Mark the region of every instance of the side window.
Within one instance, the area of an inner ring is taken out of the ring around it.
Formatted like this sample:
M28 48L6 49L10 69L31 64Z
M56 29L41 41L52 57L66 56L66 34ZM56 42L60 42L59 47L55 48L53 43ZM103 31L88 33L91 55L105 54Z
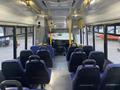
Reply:
M110 34L114 34L114 29L115 31L114 26L108 26L107 33Z
M99 26L99 33L104 33L104 31L103 26Z
M0 36L4 36L4 32L3 27L0 27Z
M120 26L116 26L116 34L120 35Z

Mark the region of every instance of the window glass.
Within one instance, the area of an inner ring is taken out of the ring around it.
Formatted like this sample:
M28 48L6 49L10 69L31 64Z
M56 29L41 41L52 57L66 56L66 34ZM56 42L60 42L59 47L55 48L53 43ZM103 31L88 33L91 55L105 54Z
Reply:
M99 33L104 33L104 29L103 26L99 26Z
M116 26L116 34L120 35L120 26Z
M110 34L114 34L114 26L108 26L107 33Z
M0 38L0 63L2 63L3 61L5 61L5 60L12 60L13 59L13 28L12 27L7 27L4 29L2 27L0 27L1 30L0 31L2 30L3 32L6 29L5 34L6 34L6 36L8 36L8 37L2 37L2 38ZM0 69L1 69L1 64L0 64ZM2 33L4 33L2 32ZM9 36L9 35L11 35ZM1 33L1 32L0 32Z
M22 33L21 34L17 34L16 38L17 36L16 40L17 38L17 57L19 57L21 50L24 50L25 48L25 34L23 32L25 32L25 28L21 28L22 32ZM18 29L15 31L18 32L17 30L20 30Z

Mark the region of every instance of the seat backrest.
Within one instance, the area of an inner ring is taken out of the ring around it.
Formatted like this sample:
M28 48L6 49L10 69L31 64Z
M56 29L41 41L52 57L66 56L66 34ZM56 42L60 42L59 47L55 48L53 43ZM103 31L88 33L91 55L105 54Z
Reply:
M73 51L76 52L83 52L83 49L81 48L77 48Z
M30 50L22 50L20 53L20 61L24 69L25 67L26 62L29 58L29 56L33 55L32 51Z
M37 53L37 54L40 58L41 59L45 62L46 66L50 68L53 66L53 62L49 52L46 50L39 50Z
M83 46L83 50L87 55L88 56L90 55L88 54L92 51L94 51L93 46L88 46L90 45L86 46Z
M120 90L120 64L109 64L106 68L102 76L102 78L99 90Z
M80 65L77 70L75 75L73 79L73 90L97 90L98 86L100 82L100 80L99 67L95 65L96 66L92 65L83 65L85 66L81 65Z
M70 55L71 57L72 52L74 52L74 50L78 47L72 46L74 47L69 47L66 58L68 62L70 59Z
M100 67L100 72L103 72L103 66L105 61L105 57L103 52L97 51L93 51L89 54L88 58L90 59L94 59L99 67Z
M31 49L34 55L35 54L36 54L40 47L41 46L31 46L30 50Z
M20 80L24 75L24 71L19 61L17 60L9 60L2 62L2 70L3 74L5 77L5 79L16 80Z
M29 60L36 60L34 59L40 60L40 57L37 55L31 55L30 57L29 55Z
M45 61L39 60L30 60L32 61L27 61L26 66L26 74L30 82L31 83L36 84L34 83L39 84L45 84L49 83L50 79L49 71L48 70L44 62Z
M50 53L52 58L53 57L55 56L55 55L53 47L50 45L46 45L47 49L48 47L49 52L52 52Z
M69 72L76 72L78 66L81 65L82 65L83 60L87 59L87 55L83 52L73 52L70 58L70 62L69 60L68 65Z

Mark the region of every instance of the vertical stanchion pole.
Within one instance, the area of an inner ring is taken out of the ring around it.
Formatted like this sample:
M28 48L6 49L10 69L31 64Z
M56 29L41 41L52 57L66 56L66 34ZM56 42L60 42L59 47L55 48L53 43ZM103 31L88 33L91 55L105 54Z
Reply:
M35 31L34 26L30 28L32 28L32 43L34 46L35 42L34 44L35 39L34 41L35 35Z
M83 32L83 46L84 44L84 27L83 30L82 34Z
M80 29L80 44L82 44L82 29Z
M52 38L51 27L50 30L50 45L52 45Z
M17 57L17 46L16 33L16 27L14 25L13 30L13 58L16 59Z
M108 46L107 33L107 25L104 25L104 49L105 59L108 59Z
M29 28L25 27L25 49L27 49L27 45L28 41L27 42L28 38L28 34L27 29Z
M95 51L95 28L96 27L92 26L93 38L93 48Z
M88 30L86 25L86 45L90 45L88 43Z

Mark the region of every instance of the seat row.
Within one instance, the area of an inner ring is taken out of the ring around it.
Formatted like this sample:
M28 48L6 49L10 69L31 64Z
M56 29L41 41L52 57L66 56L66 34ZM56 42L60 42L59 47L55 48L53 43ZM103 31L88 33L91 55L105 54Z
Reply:
M82 65L78 66L76 73L73 78L72 81L73 85L72 83L73 87L72 90L120 90L120 77L119 79L120 75L120 64L108 64L106 68L105 67L105 71L101 74L100 73L99 69L100 70L98 65L96 65L96 61L94 60L88 59L84 61L83 61Z
M2 72L5 77L5 80L17 80L21 82L23 86L31 87L32 86L36 85L41 84L41 88L44 88L45 84L48 84L50 82L51 74L51 70L46 67L46 65L43 60L41 60L38 56L34 55L32 55L26 63L25 66L25 68L23 68L20 62L21 61L15 60L9 60L2 62Z
M120 88L120 77L119 79L120 73L120 64L113 64L104 58L104 53L99 51L94 51L93 47L91 46L83 46L83 48L71 47L70 47L68 51L69 55L69 59L67 59L68 63L68 70L70 71L72 79L73 86L72 90L119 90Z
M35 46L31 46L30 49L32 50L33 54L37 54L37 51L40 50L47 50L50 54L50 55L53 59L55 56L54 48L50 45L43 45L37 46L39 45L33 45Z
M53 66L53 60L50 56L50 53L46 50L38 50L36 54L32 54L34 53L30 50L23 50L20 52L20 56L18 60L20 61L24 69L25 67L26 62L29 58L29 56L34 55L38 55L39 56L41 60L43 60L48 68L52 68Z
M75 45L76 46L69 47L68 50L66 57L66 60L69 61L70 59L70 57L73 51L74 53L74 51L77 52L78 51L85 52L88 58L90 52L95 50L94 49L93 47L88 45L89 46L84 46L80 48Z
M69 60L67 60L68 64L68 68L69 72L74 73L76 72L78 66L83 64L81 63L86 59L94 59L99 67L100 67L100 72L103 72L104 64L106 60L105 59L104 53L100 51L94 51L93 47L91 46L84 46L83 48L79 48L71 47L70 50L71 52Z

